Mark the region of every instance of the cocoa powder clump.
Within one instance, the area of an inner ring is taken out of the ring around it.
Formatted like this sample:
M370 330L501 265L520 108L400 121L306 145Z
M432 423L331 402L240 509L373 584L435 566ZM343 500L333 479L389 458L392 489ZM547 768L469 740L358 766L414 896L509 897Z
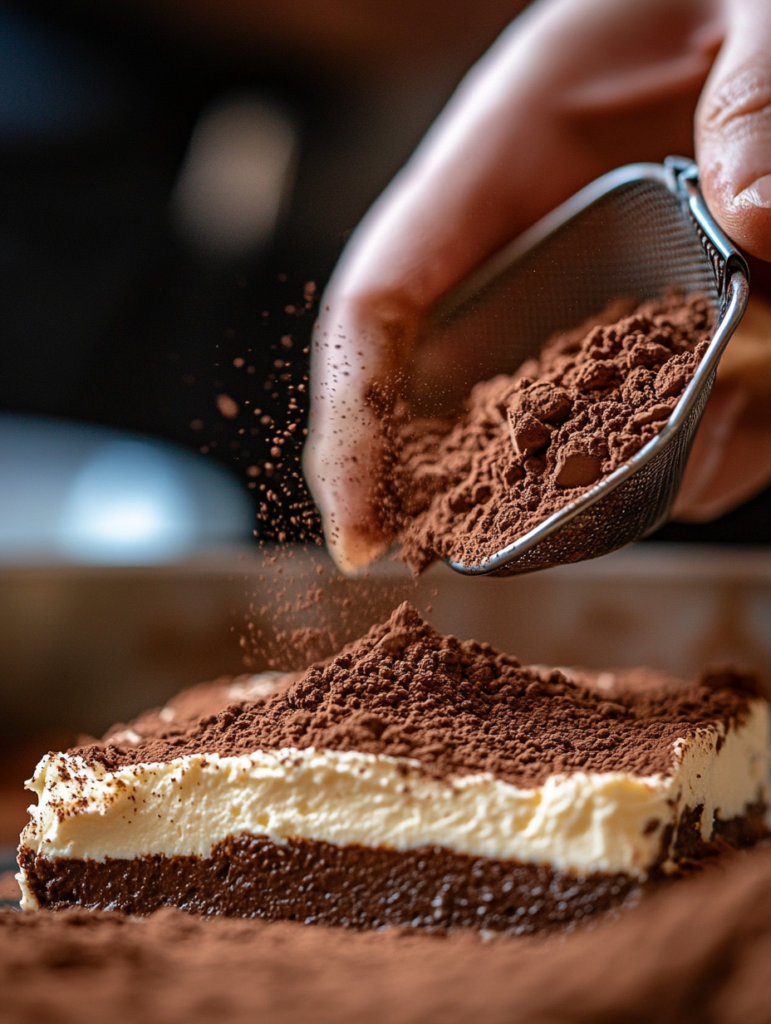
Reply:
M392 425L389 475L395 493L383 506L387 528L398 536L404 559L418 572L443 556L468 564L479 563L537 525L625 463L662 429L699 364L715 326L712 307L704 295L645 302L631 313L629 304L617 303L604 313L605 324L593 322L551 338L538 358L526 361L514 375L501 375L476 385L456 422L413 420L406 404L398 405Z
M523 788L542 784L551 773L575 771L628 771L644 775L671 770L674 740L708 724L742 719L755 692L753 679L728 672L689 685L675 684L652 671L624 686L622 678L612 690L594 689L588 676L570 678L559 670L520 666L518 660L485 644L438 633L405 601L389 618L325 663L316 664L267 701L235 701L179 731L159 728L128 747L108 736L106 744L77 749L78 753L111 769L128 764L163 761L188 754L214 752L227 756L290 747L357 751L416 759L427 774L438 777L485 771Z

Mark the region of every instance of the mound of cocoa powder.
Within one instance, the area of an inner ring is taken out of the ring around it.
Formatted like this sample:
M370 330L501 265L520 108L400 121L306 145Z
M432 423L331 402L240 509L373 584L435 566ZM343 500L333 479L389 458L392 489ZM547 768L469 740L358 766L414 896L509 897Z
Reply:
M743 718L756 687L753 678L726 672L686 686L649 670L644 681L637 670L626 687L622 676L612 690L600 690L557 671L527 666L485 644L440 634L406 601L383 623L325 663L317 664L268 699L233 701L223 709L219 692L215 714L167 725L156 715L153 730L127 740L126 733L107 735L105 745L77 748L75 752L110 769L127 764L164 761L187 754L213 751L226 756L287 747L348 750L415 758L432 777L486 771L522 787L540 785L551 773L577 770L630 771L645 775L671 769L674 739L705 724Z
M468 564L477 564L537 525L626 462L662 429L695 371L715 327L711 306L705 295L645 302L632 312L628 303L615 303L600 319L550 339L538 359L527 360L513 376L499 376L476 385L456 422L411 420L406 409L398 410L393 429L393 482L395 505L383 514L401 544L403 558L418 572L442 556Z

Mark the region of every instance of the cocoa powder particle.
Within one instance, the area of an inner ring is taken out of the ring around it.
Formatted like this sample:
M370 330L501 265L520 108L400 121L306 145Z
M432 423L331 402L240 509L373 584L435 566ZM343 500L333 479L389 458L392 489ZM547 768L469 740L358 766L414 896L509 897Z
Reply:
M317 664L265 701L234 701L184 727L166 727L156 715L154 731L147 732L149 719L128 744L109 733L105 744L79 748L74 751L111 769L128 764L164 761L187 754L215 752L225 756L289 747L360 751L416 759L427 774L436 777L486 771L523 788L538 785L553 773L575 771L628 771L643 775L668 771L672 765L674 740L708 724L743 719L756 686L751 678L730 671L688 685L676 684L651 671L637 670L626 686L622 676L611 690L593 688L589 676L570 678L558 670L521 666L516 659L484 644L438 633L405 601L389 618L325 663Z
M604 313L605 325L593 322L551 338L538 358L526 361L516 374L483 381L473 389L462 414L454 421L414 421L406 405L400 405L391 424L391 465L385 469L395 493L382 507L387 528L398 536L404 559L418 572L443 556L467 564L478 564L531 529L613 472L660 432L699 364L715 326L711 305L703 294L645 302L633 311L618 302Z

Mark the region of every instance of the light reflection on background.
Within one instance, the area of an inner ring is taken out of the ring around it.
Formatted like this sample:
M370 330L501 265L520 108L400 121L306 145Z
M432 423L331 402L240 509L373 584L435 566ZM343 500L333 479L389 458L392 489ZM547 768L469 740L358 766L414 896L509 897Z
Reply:
M247 541L252 536L253 516L250 502L239 482L227 471L173 445L101 428L26 416L0 414L0 563L32 563L64 561L83 564L122 565L153 564L173 561L202 549Z
M244 94L224 97L204 110L197 123L171 200L171 213L178 233L196 255L204 261L234 261L250 254L264 251L271 240L279 215L291 189L298 141L294 125L282 111L257 95Z

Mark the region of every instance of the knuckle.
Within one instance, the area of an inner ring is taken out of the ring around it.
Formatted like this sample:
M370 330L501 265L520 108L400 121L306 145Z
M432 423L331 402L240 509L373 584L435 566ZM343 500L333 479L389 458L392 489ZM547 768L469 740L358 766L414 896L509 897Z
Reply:
M740 67L723 77L717 85L706 94L702 101L700 116L701 130L707 133L723 134L728 130L742 126L747 119L762 116L771 117L771 61L766 67L760 64Z

